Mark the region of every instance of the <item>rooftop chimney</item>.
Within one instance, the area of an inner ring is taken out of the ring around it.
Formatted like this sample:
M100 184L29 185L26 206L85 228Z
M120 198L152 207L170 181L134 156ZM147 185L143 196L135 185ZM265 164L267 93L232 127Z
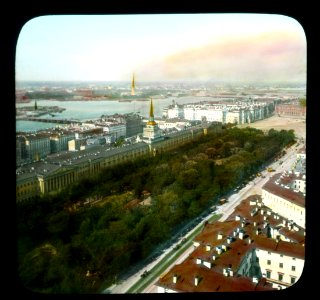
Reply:
M194 285L197 286L198 286L199 282L200 279L198 275L196 275L194 279Z
M219 255L222 253L222 248L219 246L218 247L217 245L216 250Z
M176 283L177 281L178 276L175 274L174 273L173 279L173 283Z
M227 277L229 274L229 273L225 267L223 270L223 275Z

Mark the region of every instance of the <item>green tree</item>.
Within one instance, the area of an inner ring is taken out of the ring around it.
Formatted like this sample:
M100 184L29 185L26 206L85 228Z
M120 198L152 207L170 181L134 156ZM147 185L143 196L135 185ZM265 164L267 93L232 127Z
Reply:
M199 178L199 173L196 169L192 168L189 169L184 171L183 171L180 173L177 179L178 181L184 188L189 189L193 189L198 184Z
M306 107L306 98L300 98L299 101L299 105L302 107Z

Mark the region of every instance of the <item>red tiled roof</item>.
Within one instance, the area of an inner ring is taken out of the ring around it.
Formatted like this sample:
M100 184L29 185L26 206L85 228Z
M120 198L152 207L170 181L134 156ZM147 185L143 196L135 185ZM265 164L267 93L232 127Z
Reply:
M299 244L282 241L280 241L277 246L275 250L276 250L276 252L284 254L288 256L304 259L305 255L305 247Z
M278 231L282 234L287 237L294 242L302 244L306 243L305 242L305 237L303 233L304 232L301 228L299 231L291 230L290 229L286 227L283 227Z
M158 281L157 285L180 292L202 292L245 291L272 290L272 285L266 283L266 279L262 278L259 282L259 284L255 283L248 277L238 275L237 272L244 256L252 249L261 249L303 259L305 255L303 230L296 232L291 232L300 243L294 243L268 238L264 232L263 224L266 222L276 227L281 225L283 218L275 219L265 213L269 210L267 207L260 207L257 214L251 217L250 211L258 206L250 205L250 201L260 198L257 195L249 197L241 202L227 221L221 222L207 223L200 234L194 240L200 243L200 244L183 263L175 266ZM238 228L245 232L244 239L240 239L238 234L229 245L226 238L233 235L233 231ZM223 268L231 268L234 273L234 277L227 277L223 275ZM227 246L227 250L218 255L215 247L224 245ZM234 221L237 214L246 219L245 227L241 227L242 219L239 221ZM202 264L197 264L197 259L211 263L210 269ZM193 285L195 276L200 276L200 280L198 286ZM178 278L177 282L173 283L173 274L177 274ZM256 235L256 228L260 228L262 232ZM222 239L218 240L218 233L222 235ZM260 212L261 208L265 211L263 216ZM206 246L211 245L211 249L207 251ZM267 215L268 221L262 218ZM211 259L215 253L216 259ZM286 231L286 227L279 230ZM257 221L256 227L252 224ZM251 241L249 244L249 237Z
M285 199L290 202L305 208L305 198L301 192L294 192L293 190L283 187L279 184L278 186L275 182L275 181L280 178L281 174L276 174L267 182L266 182L262 188L267 191L280 197ZM285 177L280 180L283 181L287 180Z
M222 240L217 240L217 236L219 232L223 233L223 236L224 240L227 235L231 235L234 228L238 227L241 223L238 221L227 221L223 222L216 222L211 224L209 223L206 224L202 232L194 238L194 241L198 241L198 242L206 244L211 244L213 247L222 243Z
M166 275L159 279L157 285L180 292L227 292L234 291L232 292L263 290L273 290L269 284L263 285L265 282L258 284L252 282L252 279L242 276L227 277L220 273L201 266L188 262L183 264L174 266ZM199 276L199 282L197 286L195 286L194 281L195 276ZM176 273L178 277L177 282L173 284L173 277Z

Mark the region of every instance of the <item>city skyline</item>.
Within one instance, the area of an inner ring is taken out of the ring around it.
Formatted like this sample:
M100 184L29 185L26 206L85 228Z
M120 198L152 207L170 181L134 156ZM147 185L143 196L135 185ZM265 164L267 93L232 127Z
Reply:
M134 72L137 81L188 80L236 81L306 82L306 38L302 27L295 19L281 15L253 14L164 14L162 15L86 15L44 16L32 19L24 25L17 42L16 61L16 81L55 81L115 81L130 80Z

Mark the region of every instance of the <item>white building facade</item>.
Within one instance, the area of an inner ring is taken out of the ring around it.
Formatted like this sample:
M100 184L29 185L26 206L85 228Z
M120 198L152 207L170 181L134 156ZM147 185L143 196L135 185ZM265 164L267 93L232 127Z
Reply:
M301 175L297 176L297 174L293 173L290 174L285 172L281 175L277 174L270 179L262 188L262 197L263 203L273 211L278 214L290 220L292 220L298 225L305 228L305 175Z
M188 120L192 121L199 120L201 121L204 117L210 122L215 122L239 124L249 123L269 117L273 113L274 109L274 103L260 103L258 104L250 102L238 102L236 103L230 103L216 104L208 103L179 105L177 104L170 106L164 111L163 115L167 118L179 118Z

